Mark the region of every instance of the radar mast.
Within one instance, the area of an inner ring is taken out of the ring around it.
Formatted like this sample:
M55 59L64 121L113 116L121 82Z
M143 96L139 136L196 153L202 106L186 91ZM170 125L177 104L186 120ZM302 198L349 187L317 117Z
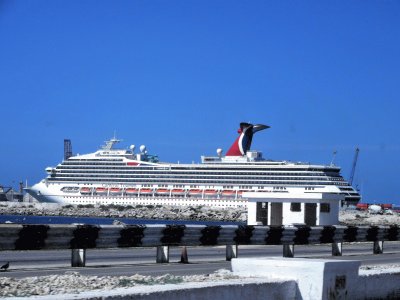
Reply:
M122 140L116 138L116 136L114 132L114 137L109 140L105 141L105 145L101 146L101 149L106 150L112 150L114 145L122 141Z

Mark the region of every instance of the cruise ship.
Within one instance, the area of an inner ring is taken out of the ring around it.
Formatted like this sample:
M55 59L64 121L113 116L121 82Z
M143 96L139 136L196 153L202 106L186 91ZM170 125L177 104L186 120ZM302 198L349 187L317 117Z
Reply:
M222 149L217 149L217 156L201 156L201 163L182 164L160 162L157 156L148 154L144 144L136 151L133 145L126 149L118 149L114 146L121 141L114 137L107 141L98 151L88 154L71 156L56 166L46 168L47 178L25 190L40 202L48 202L81 205L91 204L96 205L157 205L233 207L247 206L246 192L268 193L269 198L278 193L289 193L293 190L308 193L314 191L342 194L344 198L343 204L357 204L361 196L340 174L340 167L333 165L321 165L297 162L269 160L263 158L261 152L250 150L254 133L270 127L258 124L241 123L238 137L224 156Z

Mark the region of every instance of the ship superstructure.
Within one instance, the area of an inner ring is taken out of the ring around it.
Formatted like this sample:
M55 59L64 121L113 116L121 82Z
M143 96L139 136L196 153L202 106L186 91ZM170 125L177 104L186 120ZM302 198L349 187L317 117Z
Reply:
M217 150L217 157L202 156L200 164L187 164L159 162L158 157L147 154L146 147L142 146L136 154L134 145L127 150L113 147L121 141L115 138L106 142L106 145L94 153L69 157L55 167L45 168L49 176L27 190L33 196L40 201L62 203L105 205L109 204L126 205L203 205L221 207L247 206L247 199L241 196L246 192L283 193L299 192L299 187L304 193L319 192L339 193L345 195L345 204L356 204L360 199L360 194L344 180L340 173L340 168L332 165L316 165L305 163L265 160L261 152L250 150L253 133L269 127L264 125L254 125L241 122L238 138L223 157L221 148Z

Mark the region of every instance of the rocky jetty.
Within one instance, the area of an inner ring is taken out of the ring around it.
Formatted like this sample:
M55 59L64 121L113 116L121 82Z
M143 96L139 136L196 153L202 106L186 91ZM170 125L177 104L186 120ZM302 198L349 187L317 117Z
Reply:
M246 222L247 218L247 208L227 208L223 209L205 206L198 206L194 207L188 206L172 206L150 205L123 206L115 205L104 206L82 205L63 205L40 203L26 203L6 202L0 204L0 215L24 215L47 216L94 217L121 218L144 219L171 220L185 220L208 221L213 221Z
M143 219L166 220L216 221L223 222L241 222L245 223L247 220L247 209L243 207L239 208L219 208L204 206L176 206L146 205L126 206L114 205L104 206L82 205L63 205L44 203L36 203L0 202L0 215L23 215L46 216L92 217L121 218ZM390 214L375 214L367 211L351 210L341 210L339 214L339 220L341 225L381 225L400 224L400 215L396 212L390 212Z
M399 213L390 211L386 212L383 211L381 214L376 213L372 213L366 210L365 211L353 210L345 210L340 212L339 217L340 223L343 225L366 226L369 225L391 225L395 224L400 225L400 217Z

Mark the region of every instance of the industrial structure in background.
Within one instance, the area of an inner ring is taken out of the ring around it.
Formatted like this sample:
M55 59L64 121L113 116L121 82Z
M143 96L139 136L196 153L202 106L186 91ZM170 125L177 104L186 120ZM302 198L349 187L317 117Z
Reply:
M14 190L12 187L7 187L0 185L0 201L5 201L22 202L23 200L23 184L21 181L19 184L19 191Z
M72 156L72 147L71 140L69 139L64 139L64 160L66 160Z
M358 146L355 150L355 153L352 166L350 175L349 180L349 185L352 185L354 177L357 162L358 158L359 150Z

